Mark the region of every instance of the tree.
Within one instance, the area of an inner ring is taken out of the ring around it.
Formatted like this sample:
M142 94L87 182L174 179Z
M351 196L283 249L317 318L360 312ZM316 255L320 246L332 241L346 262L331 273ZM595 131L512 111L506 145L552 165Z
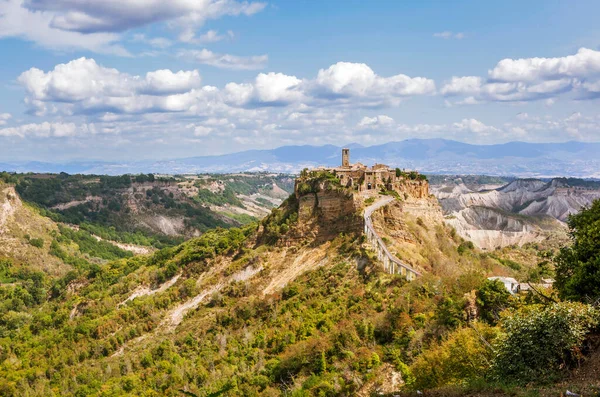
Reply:
M583 301L588 299L595 300L600 298L600 200L595 200L591 207L581 210L578 214L570 216L568 222L571 237L573 241L572 247L563 247L555 259L556 273L556 281L554 285L562 299Z
M499 320L501 311L505 309L509 306L510 294L502 283L498 280L486 280L482 287L477 292L477 305L479 309L481 319L493 325Z
M496 345L496 354L493 365L493 373L495 378L504 382L513 383L543 382L554 379L563 369L575 366L581 357L582 346L588 334L598 325L599 313L592 306L573 302L561 302L549 306L537 305L528 305L510 313L502 319L501 323L504 333Z

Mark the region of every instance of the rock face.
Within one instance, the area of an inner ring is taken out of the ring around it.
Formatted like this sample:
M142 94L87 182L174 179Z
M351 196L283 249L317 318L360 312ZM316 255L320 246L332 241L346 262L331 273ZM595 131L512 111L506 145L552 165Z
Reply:
M328 182L324 182L319 187L318 192L314 192L302 194L296 192L297 198L299 203L298 214L298 221L302 229L314 228L317 233L321 237L330 237L343 232L348 233L361 232L364 226L363 220L360 214L363 208L362 199L357 195L351 193L343 189L333 187Z
M577 213L583 206L588 206L596 199L600 199L600 190L592 185L570 186L565 179L555 179L549 182L533 179L521 179L495 189L475 191L460 183L447 186L436 186L433 191L443 208L447 223L453 226L462 237L471 241L480 248L489 249L515 244L519 245L544 239L551 233L564 233L564 223L570 214Z
M395 188L402 196L405 192L408 197L420 199L429 197L429 185L428 181L424 180L418 180L420 181L412 180L404 180L398 183Z

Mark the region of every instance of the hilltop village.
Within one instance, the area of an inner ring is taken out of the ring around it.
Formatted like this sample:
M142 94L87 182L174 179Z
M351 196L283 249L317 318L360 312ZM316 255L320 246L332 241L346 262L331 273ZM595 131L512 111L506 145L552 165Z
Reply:
M322 176L327 174L335 176L341 186L360 193L363 195L372 195L381 192L395 192L402 196L405 195L417 198L424 198L429 196L429 185L426 176L414 171L407 172L398 168L393 169L386 165L382 164L375 164L369 167L359 162L353 164L350 161L350 149L344 148L342 151L342 162L340 166L331 168L323 167L318 167L311 170L304 170L296 182L296 191L303 181L320 175Z

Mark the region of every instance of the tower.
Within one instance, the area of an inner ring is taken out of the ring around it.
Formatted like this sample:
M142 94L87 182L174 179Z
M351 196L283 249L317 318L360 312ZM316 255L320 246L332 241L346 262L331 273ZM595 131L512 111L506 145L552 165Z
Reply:
M343 148L342 151L342 166L345 167L349 167L350 165L350 149L346 148Z

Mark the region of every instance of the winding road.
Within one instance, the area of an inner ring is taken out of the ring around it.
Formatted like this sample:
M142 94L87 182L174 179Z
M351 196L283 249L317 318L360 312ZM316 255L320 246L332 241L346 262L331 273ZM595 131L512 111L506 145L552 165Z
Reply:
M378 257L383 263L385 268L389 273L406 275L407 280L412 280L422 274L390 253L389 250L373 226L371 215L377 210L387 205L396 199L392 196L386 196L381 198L365 209L364 213L365 229L365 233L369 242L372 244L378 253Z

